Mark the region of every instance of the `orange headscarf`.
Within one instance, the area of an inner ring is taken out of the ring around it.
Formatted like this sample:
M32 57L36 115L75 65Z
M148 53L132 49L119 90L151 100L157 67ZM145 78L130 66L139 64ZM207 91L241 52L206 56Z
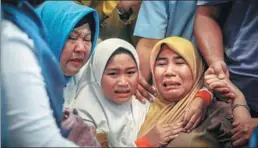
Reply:
M139 133L137 137L141 137L147 134L156 124L167 123L171 123L176 121L183 117L185 108L193 99L198 91L202 86L203 82L204 64L197 50L196 50L191 42L183 38L179 37L170 37L165 39L158 42L154 47L151 54L150 61L150 65L152 74L154 74L154 68L156 59L161 49L161 44L165 44L172 50L184 58L191 70L194 80L194 84L192 88L187 95L177 102L171 102L171 104L166 104L162 103L163 98L159 95L159 97L155 99L154 103L152 104ZM155 80L153 77L154 85L156 86Z

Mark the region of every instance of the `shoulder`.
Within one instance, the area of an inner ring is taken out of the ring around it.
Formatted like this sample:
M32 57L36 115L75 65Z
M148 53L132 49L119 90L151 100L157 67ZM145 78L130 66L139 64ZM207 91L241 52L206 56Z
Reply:
M24 32L12 22L7 20L3 20L1 23L1 28L2 32L1 35L1 39L3 44L8 43L9 43L9 41L13 42L17 42L15 41L25 44L31 48L35 47L34 46L33 42L28 36L25 32Z

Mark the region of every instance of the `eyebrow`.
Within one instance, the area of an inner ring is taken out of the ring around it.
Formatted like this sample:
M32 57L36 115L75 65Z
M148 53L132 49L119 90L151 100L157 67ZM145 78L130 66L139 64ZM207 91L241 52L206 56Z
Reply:
M166 60L168 58L163 57L159 57L155 60L157 61L162 60Z
M75 29L71 32L73 32L80 35L83 33L79 31L80 30ZM89 31L84 35L86 36L91 35L91 31Z
M107 68L108 71L119 71L121 69L117 68ZM126 70L137 69L137 67L136 66L133 66L126 68Z
M176 59L183 59L184 61L184 58L182 56L178 55L177 55L173 58Z
M137 67L136 66L133 66L126 68L126 70L137 69Z

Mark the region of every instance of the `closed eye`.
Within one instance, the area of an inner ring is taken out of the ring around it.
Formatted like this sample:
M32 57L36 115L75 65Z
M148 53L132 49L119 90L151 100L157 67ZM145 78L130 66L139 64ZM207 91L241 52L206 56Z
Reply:
M135 71L130 71L126 73L130 75L131 75L137 72Z
M112 76L118 75L116 74L118 73L113 72L109 73L106 74Z

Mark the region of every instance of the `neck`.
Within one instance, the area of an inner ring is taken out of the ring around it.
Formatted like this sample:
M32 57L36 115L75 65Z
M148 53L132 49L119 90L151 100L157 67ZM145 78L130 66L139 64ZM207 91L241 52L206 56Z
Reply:
M174 106L176 103L176 101L171 101L161 96L159 97L158 98L159 102L164 105L170 105Z

